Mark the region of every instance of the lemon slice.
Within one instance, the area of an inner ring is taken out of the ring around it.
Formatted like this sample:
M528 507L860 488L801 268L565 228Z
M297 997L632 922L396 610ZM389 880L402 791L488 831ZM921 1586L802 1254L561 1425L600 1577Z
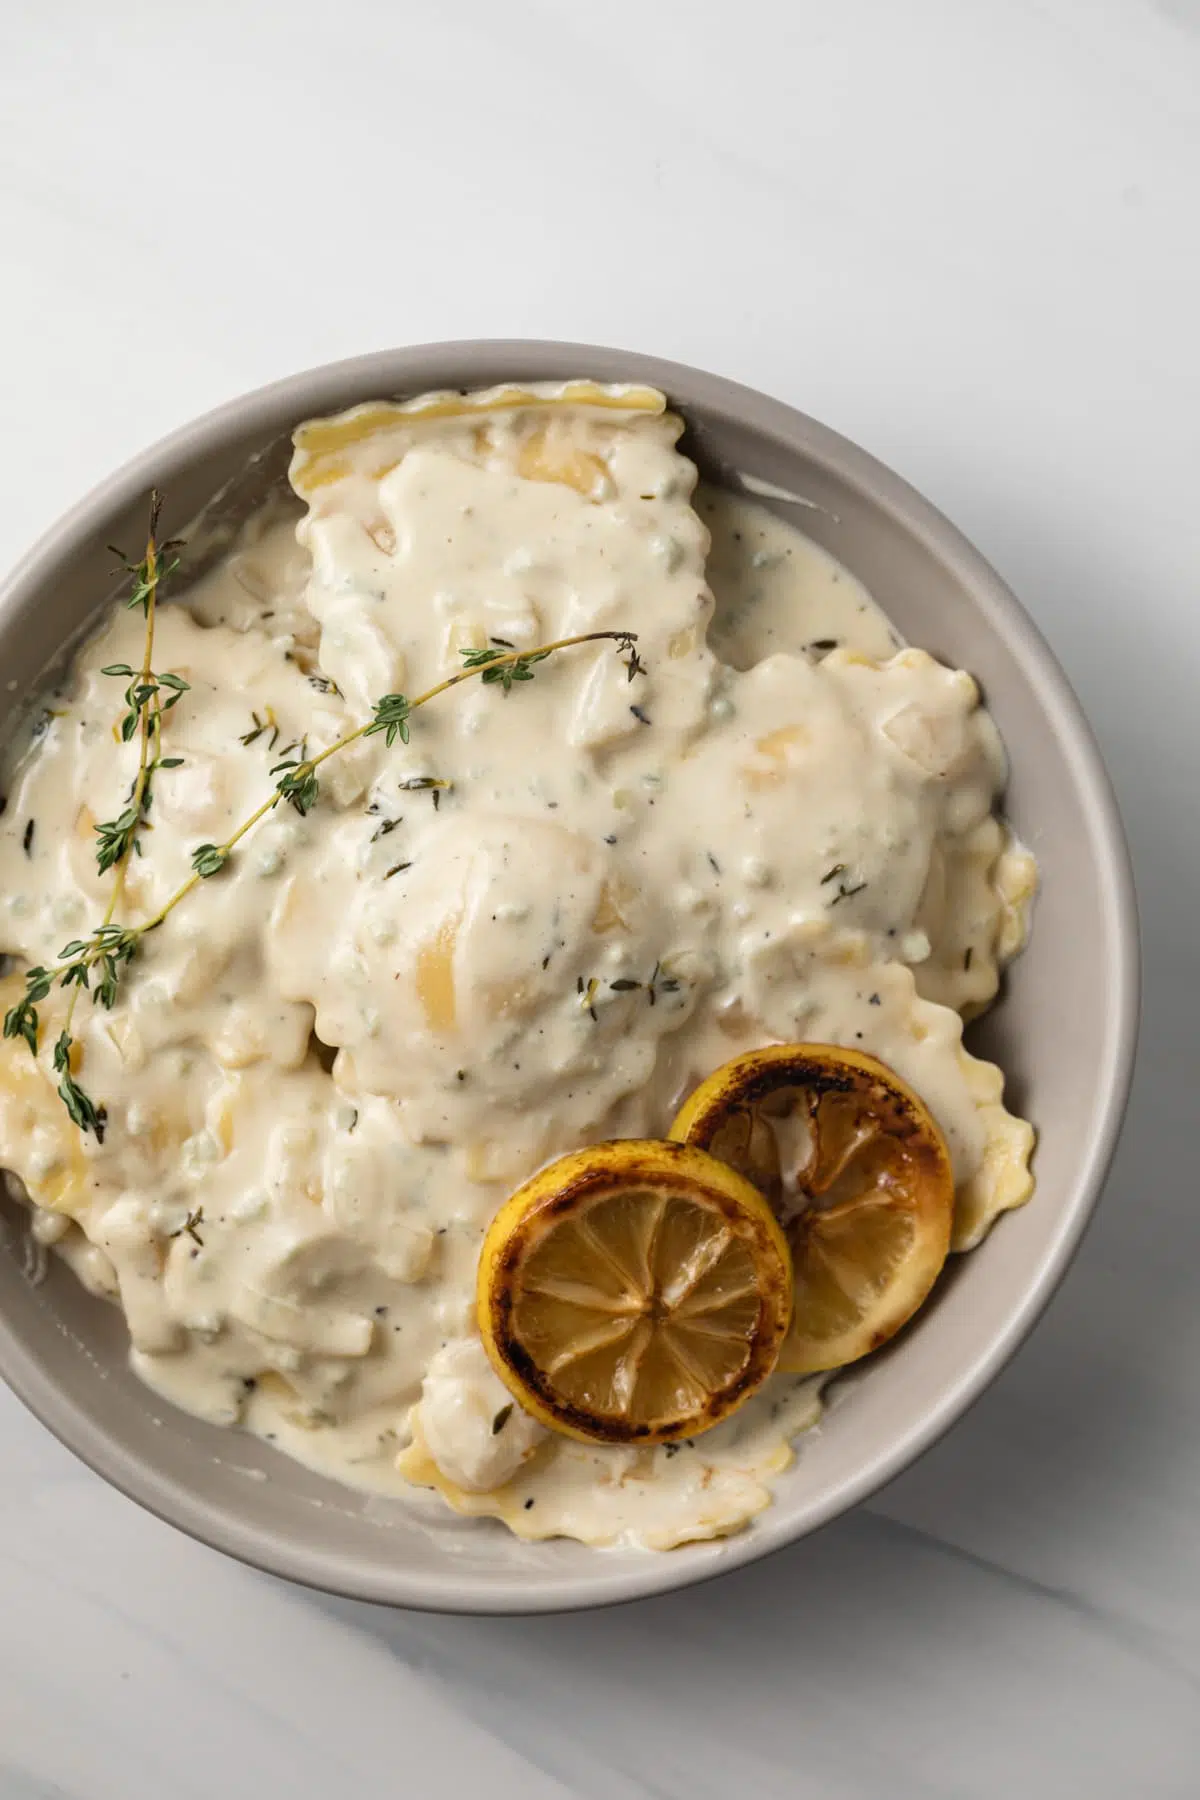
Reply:
M783 1218L795 1269L795 1307L779 1367L792 1372L818 1372L854 1362L891 1338L926 1299L948 1254L954 1207L953 1173L944 1137L925 1106L891 1069L870 1055L826 1045L782 1045L748 1052L716 1070L693 1094L672 1125L671 1136L718 1156L755 1183Z
M510 1198L490 1226L481 1252L477 1297L480 1332L494 1368L522 1406L545 1425L574 1438L620 1444L653 1443L692 1436L718 1423L749 1397L774 1368L791 1312L792 1274L787 1244L764 1197L744 1177L698 1148L664 1141L620 1140L567 1155L539 1172Z

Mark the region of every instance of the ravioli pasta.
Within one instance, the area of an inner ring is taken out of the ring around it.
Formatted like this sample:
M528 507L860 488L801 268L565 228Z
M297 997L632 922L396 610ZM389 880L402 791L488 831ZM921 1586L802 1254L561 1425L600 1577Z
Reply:
M864 1048L891 1064L924 1099L947 1134L958 1188L955 1248L966 1249L1031 1192L1032 1130L1004 1109L1000 1072L963 1049L962 1021L987 1006L1025 931L1036 871L996 812L1004 752L971 678L900 642L870 596L817 546L746 498L701 489L661 394L578 383L372 405L298 428L290 507L274 500L207 574L160 611L155 659L191 684L164 722L164 748L183 762L160 774L145 850L125 871L122 917L149 918L186 876L197 843L221 843L271 791L270 768L298 744L313 754L368 717L380 694L420 692L462 666L462 652L633 629L642 670L597 644L560 654L512 694L475 682L414 718L408 744L365 739L324 766L321 803L305 817L277 808L227 866L145 938L111 1012L80 1004L73 1026L89 1088L108 1110L103 1143L77 1132L60 1105L50 1064L10 1038L0 1046L0 1160L35 1232L126 1315L135 1370L156 1391L207 1419L252 1430L337 1480L500 1520L521 1536L669 1545L736 1529L761 1510L819 1404L819 1385L778 1376L735 1417L690 1445L628 1451L556 1440L512 1410L474 1335L472 1298L479 1241L506 1192L551 1156L607 1136L660 1134L698 1079L742 1049L798 1038ZM33 966L102 917L112 886L96 869L95 826L130 788L138 750L115 734L112 665L141 662L141 615L113 609L8 764L0 832L0 938L9 1006Z

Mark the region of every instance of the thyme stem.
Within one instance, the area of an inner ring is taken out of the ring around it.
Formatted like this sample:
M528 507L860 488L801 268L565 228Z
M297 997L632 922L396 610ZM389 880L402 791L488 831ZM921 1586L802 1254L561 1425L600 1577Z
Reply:
M157 684L152 679L157 600L160 580L160 562L156 533L162 499L157 490L151 490L150 513L142 572L132 603L141 597L146 621L139 691L152 690L152 698L139 704L139 762L130 801L137 825L142 822L150 769L161 753L162 709ZM125 873L135 840L136 826L127 834L114 864L115 876L112 890L101 926L109 926L124 895ZM63 1029L70 1039L72 1022L82 983L76 983L71 987ZM139 593L144 581L144 596Z

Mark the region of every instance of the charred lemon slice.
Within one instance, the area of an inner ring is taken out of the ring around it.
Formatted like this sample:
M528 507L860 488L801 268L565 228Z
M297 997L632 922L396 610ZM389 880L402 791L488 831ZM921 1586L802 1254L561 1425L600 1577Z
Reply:
M583 1440L622 1444L653 1443L696 1435L728 1416L772 1373L791 1314L792 1272L787 1243L764 1196L733 1168L693 1146L663 1141L620 1140L567 1155L540 1171L508 1200L489 1228L480 1257L477 1298L480 1333L494 1368L524 1409L552 1429Z
M675 1119L670 1136L718 1156L752 1181L769 1198L788 1235L796 1275L793 1323L779 1365L791 1372L814 1372L843 1366L874 1350L895 1334L925 1300L948 1254L954 1203L953 1175L945 1139L925 1106L891 1069L871 1056L829 1045L774 1045L737 1057L704 1080Z

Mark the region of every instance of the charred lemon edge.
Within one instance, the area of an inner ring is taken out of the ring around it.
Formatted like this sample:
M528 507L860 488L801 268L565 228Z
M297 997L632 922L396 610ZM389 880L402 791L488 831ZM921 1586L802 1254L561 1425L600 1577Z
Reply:
M894 1118L896 1134L919 1145L932 1145L946 1180L953 1186L949 1152L942 1132L925 1103L891 1067L868 1053L834 1045L806 1043L773 1044L739 1054L704 1078L678 1112L668 1131L669 1140L707 1147L705 1142L731 1105L754 1106L786 1086L803 1086L819 1094L868 1092L863 1079L882 1091L890 1126Z
M855 1363L887 1343L916 1315L931 1293L951 1251L955 1212L955 1183L946 1138L925 1103L890 1066L868 1053L830 1044L773 1044L740 1054L705 1078L680 1110L670 1128L670 1139L706 1148L732 1106L753 1107L783 1087L802 1086L820 1093L862 1094L881 1108L888 1132L904 1141L917 1163L914 1211L920 1216L934 1266L927 1282L898 1280L892 1308L882 1307L876 1322L857 1347L853 1331L829 1341L826 1353L803 1355L801 1346L821 1342L806 1338L801 1317L794 1317L779 1358L779 1370L792 1374L820 1374Z
M664 1443L701 1434L731 1415L773 1372L790 1327L794 1288L791 1251L765 1196L742 1175L697 1146L661 1139L616 1139L571 1152L546 1166L512 1194L488 1227L480 1253L476 1292L477 1320L484 1347L496 1373L523 1408L550 1430L586 1443L625 1446ZM563 1400L515 1337L512 1325L515 1280L523 1259L547 1228L582 1206L628 1187L641 1185L694 1198L699 1193L752 1248L759 1277L759 1328L752 1341L752 1353L736 1383L712 1396L703 1410L667 1425L630 1425L591 1414Z

